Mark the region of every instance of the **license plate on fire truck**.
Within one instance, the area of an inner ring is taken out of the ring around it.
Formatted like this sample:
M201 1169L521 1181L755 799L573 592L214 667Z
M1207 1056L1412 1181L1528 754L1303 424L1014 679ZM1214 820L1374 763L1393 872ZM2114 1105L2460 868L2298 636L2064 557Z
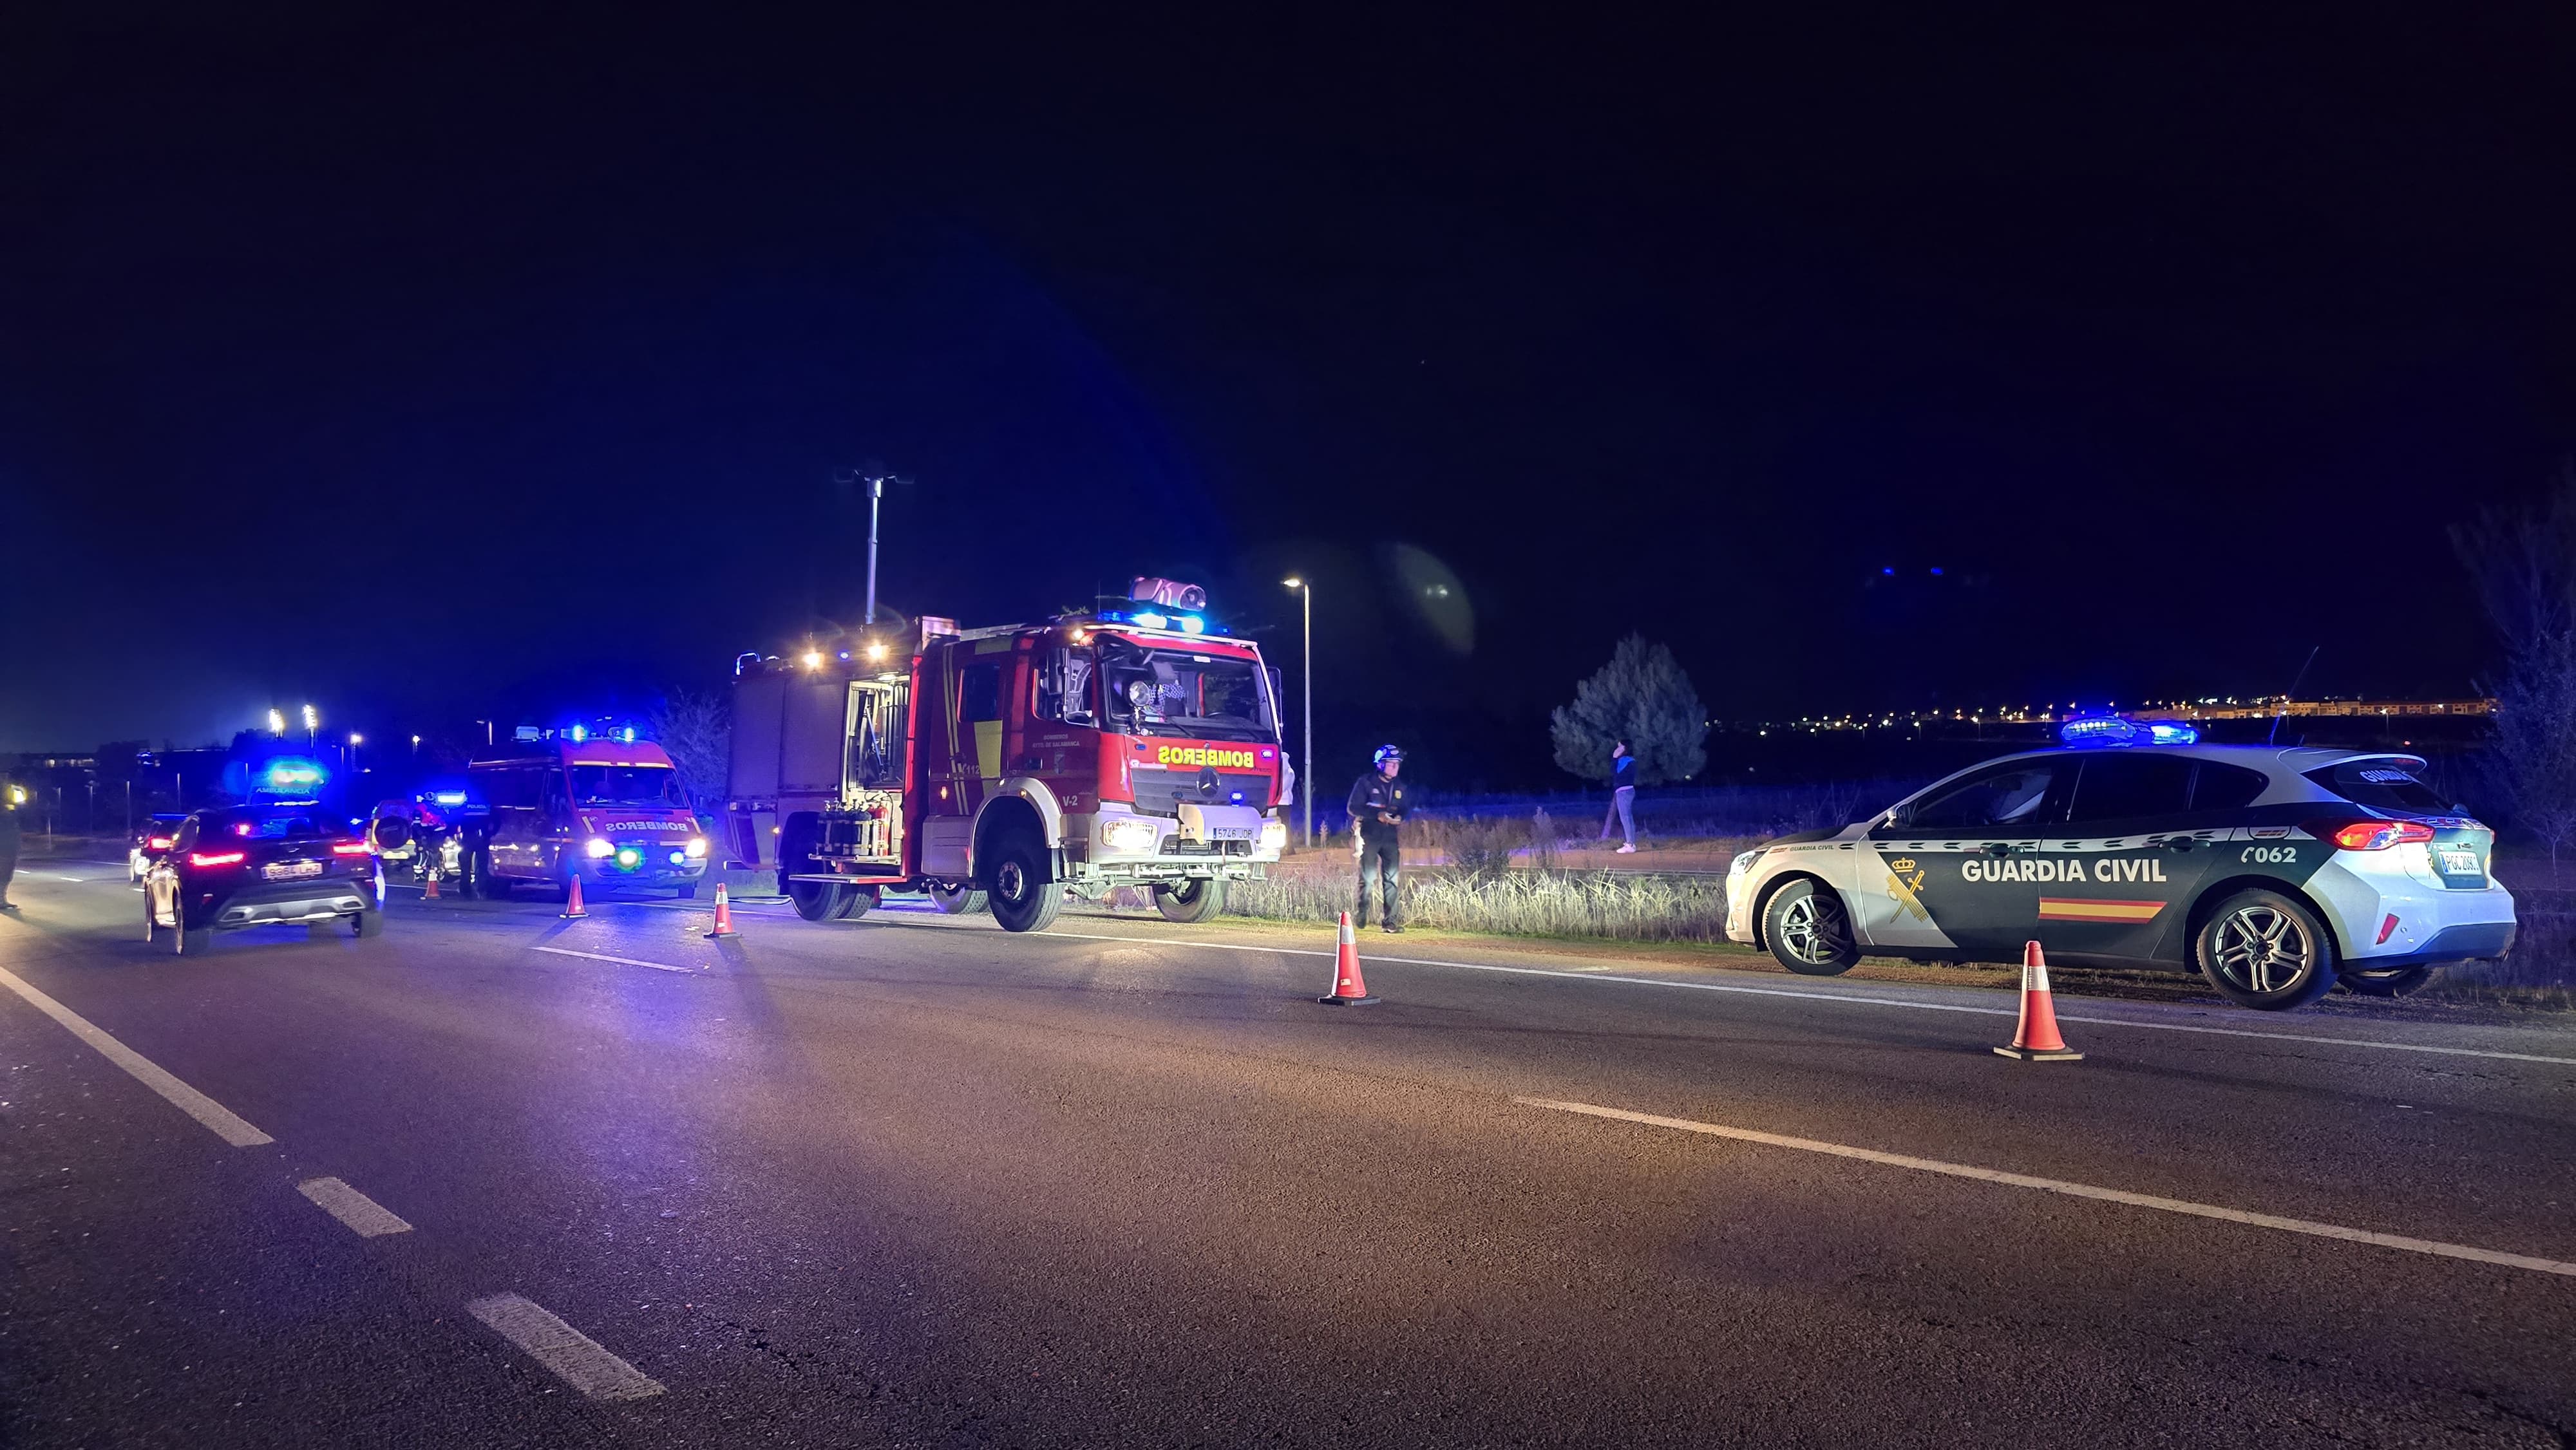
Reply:
M262 873L264 878L270 880L291 880L315 877L321 874L323 869L321 863L312 861L298 861L271 864L264 867Z

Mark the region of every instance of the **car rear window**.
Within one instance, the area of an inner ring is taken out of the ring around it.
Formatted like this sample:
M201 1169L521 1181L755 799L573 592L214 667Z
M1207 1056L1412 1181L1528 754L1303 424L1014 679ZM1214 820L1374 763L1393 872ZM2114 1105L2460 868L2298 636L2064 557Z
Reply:
M2307 772L2305 778L2347 800L2368 808L2401 812L2438 814L2450 811L2449 801L2415 774L2416 763L2406 758L2357 758Z
M259 840L338 834L340 829L335 821L319 811L298 808L232 811L210 820L202 833L208 837Z
M2195 811L2232 810L2248 805L2264 792L2270 779L2260 771L2213 761L2199 761L2192 792L2192 807Z
M2190 808L2194 762L2188 758L2148 753L2097 754L2083 759L2072 799L2069 823L2113 821L2181 814Z

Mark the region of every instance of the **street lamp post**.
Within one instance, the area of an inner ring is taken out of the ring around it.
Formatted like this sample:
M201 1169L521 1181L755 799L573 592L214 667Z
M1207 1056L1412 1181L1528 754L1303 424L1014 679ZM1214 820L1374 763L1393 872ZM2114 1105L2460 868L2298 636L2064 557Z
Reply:
M1314 755L1312 704L1312 645L1311 586L1296 575L1282 582L1300 593L1303 619L1303 662L1301 668L1301 683L1304 711L1304 757L1306 761L1304 787L1299 794L1303 821L1301 834L1308 849L1313 847L1313 803L1319 767Z
M318 748L318 712L315 706L308 703L302 707L303 721L308 731L308 748Z

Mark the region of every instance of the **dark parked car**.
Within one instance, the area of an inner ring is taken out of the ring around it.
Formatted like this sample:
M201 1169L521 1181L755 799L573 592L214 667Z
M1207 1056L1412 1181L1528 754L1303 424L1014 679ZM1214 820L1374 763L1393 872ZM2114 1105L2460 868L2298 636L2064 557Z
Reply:
M375 937L382 929L373 858L366 843L317 804L273 802L199 811L181 822L166 853L145 877L147 941L159 941L166 933L176 953L208 950L213 931L260 925L348 926L357 937Z

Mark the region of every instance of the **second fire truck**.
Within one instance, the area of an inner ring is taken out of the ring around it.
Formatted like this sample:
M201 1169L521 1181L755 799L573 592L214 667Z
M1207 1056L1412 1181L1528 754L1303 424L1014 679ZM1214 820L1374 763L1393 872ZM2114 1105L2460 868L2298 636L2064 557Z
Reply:
M1165 917L1193 923L1221 911L1228 883L1254 877L1281 855L1294 776L1281 745L1278 680L1251 642L1227 637L1205 619L1203 591L1164 580L1138 579L1130 607L1057 617L1040 623L961 630L945 619L810 645L787 658L747 655L737 662L725 845L744 864L777 870L781 888L809 921L859 916L889 890L927 890L950 910L969 909L980 895L1005 929L1033 932L1052 924L1068 892L1092 900L1121 885L1149 888Z

